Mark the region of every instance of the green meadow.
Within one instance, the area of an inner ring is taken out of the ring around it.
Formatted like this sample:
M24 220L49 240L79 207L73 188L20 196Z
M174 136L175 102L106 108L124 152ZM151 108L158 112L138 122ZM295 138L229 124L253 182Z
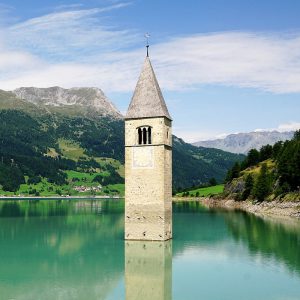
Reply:
M212 195L215 195L223 193L224 189L224 184L220 184L220 185L213 186L200 188L194 189L189 190L189 191L177 193L176 196L181 197L204 197Z
M111 184L104 186L94 181L95 177L100 174L104 177L109 175L109 171L97 172L90 172L88 173L70 170L71 171L64 171L67 175L67 184L62 185L58 185L49 182L43 178L40 183L32 184L21 184L19 190L14 193L0 190L0 194L6 196L13 196L17 195L24 196L39 196L43 197L56 196L96 196L113 195L124 196L124 184ZM25 177L26 181L29 179Z

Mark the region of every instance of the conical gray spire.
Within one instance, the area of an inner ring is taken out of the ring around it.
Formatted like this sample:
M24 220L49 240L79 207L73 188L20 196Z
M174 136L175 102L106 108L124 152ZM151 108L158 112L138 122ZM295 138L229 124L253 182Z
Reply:
M149 57L146 57L143 68L141 73L137 84L130 104L125 119L133 119L153 117L165 117L171 120L170 116L157 80L151 64Z

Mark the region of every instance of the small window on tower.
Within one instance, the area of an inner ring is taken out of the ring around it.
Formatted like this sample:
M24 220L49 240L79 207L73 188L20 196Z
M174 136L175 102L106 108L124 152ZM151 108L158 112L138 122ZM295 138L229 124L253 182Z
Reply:
M140 145L152 144L152 130L150 126L143 126L138 128L137 129L137 143Z
M143 131L143 144L147 144L147 130L144 126Z
M151 127L149 127L148 130L148 144L151 144L152 143L151 138Z
M138 128L138 144L141 145L142 143L142 129L140 128Z

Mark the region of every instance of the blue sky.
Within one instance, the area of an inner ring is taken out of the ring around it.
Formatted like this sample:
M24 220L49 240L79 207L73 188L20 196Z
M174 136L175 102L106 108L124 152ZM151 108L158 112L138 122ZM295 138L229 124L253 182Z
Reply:
M185 0L148 0L38 1L0 1L0 89L10 90L20 86L35 86L44 87L58 85L66 88L76 86L96 86L102 89L122 112L126 111L145 56L144 33L150 31L150 56L174 122L174 133L189 142L222 136L229 133L268 129L286 130L300 128L300 0L266 0L262 1L230 0L199 1Z

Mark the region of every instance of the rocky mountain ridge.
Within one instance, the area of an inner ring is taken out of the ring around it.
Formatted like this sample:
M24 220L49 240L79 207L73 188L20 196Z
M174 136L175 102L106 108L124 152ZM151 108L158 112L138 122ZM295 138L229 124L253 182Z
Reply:
M45 88L27 87L21 87L14 90L11 92L19 99L21 99L39 106L45 106L62 107L75 106L80 107L83 109L91 109L95 111L102 116L109 116L118 119L124 118L121 114L110 100L106 96L101 89L93 87L89 87L73 88L67 89L56 86L54 87Z
M275 130L273 131L259 131L244 133L231 134L222 139L209 140L192 143L196 146L201 146L203 147L220 149L224 151L235 153L239 153L246 154L249 150L254 148L259 150L263 146L268 144L273 145L279 141L283 141L292 139L294 131L280 132Z

